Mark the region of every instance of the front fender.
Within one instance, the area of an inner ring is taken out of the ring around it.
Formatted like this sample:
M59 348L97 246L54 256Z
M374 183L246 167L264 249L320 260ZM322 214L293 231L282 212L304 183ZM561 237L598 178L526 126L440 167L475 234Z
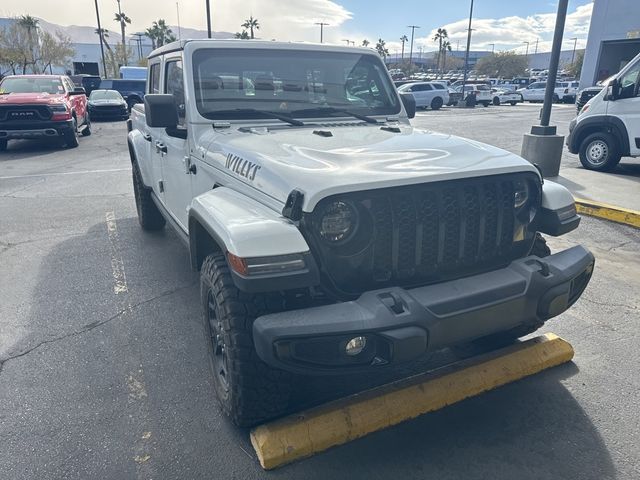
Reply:
M305 268L288 273L276 273L260 275L242 275L231 269L232 276L237 287L243 291L258 292L296 289L316 285L319 281L318 270L305 239L293 223L276 212L253 200L227 187L218 187L194 198L189 209L189 236L191 263L194 269L199 269L207 255L219 251L245 259L263 259L267 261L289 255L300 254L304 260Z
M133 165L134 161L137 165L145 186L150 187L153 185L153 173L151 170L150 162L148 157L149 153L149 142L145 140L140 130L134 127L131 131L128 132L128 142L130 157Z
M284 255L294 253L304 253L309 251L308 245L296 226L282 215L247 197L227 187L218 187L194 198L189 209L190 225L192 219L200 223L215 239L224 250L243 258Z

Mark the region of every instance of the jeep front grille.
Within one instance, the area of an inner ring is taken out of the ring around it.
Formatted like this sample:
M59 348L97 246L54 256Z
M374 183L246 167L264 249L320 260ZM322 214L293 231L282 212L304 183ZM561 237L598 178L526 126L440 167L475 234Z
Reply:
M314 209L314 213L304 215L302 228L323 271L324 279L330 289L343 296L353 296L368 290L397 285L403 287L427 284L502 267L514 260L528 254L535 232L528 230L529 215L519 215L514 206L515 182L521 180L529 182L531 195L528 205L537 208L540 201L540 182L535 174L521 173L415 185L337 195L325 199ZM319 235L319 221L323 206L336 201L349 202L357 211L360 218L358 229L349 241L333 246Z

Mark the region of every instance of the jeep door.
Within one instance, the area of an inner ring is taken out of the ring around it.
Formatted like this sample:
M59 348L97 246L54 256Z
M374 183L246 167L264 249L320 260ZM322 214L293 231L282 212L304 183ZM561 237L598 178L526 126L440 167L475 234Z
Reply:
M163 130L161 135L152 146L155 150L161 163L164 189L164 196L166 207L175 219L186 232L188 228L188 218L187 209L192 199L191 175L188 169L188 152L186 135L171 134ZM165 59L164 63L163 88L163 93L173 95L178 109L179 122L178 129L186 129L185 89L185 84L182 60L180 56Z
M625 125L629 138L630 154L633 156L640 156L640 61L639 61L617 80L620 86L617 100L607 102L607 114L614 117L618 117Z
M149 127L144 121L139 127L145 143L143 147L147 161L147 166L150 170L152 174L152 181L151 185L157 197L163 204L165 203L164 196L163 182L162 167L159 156L156 152L155 142L165 133L162 129ZM160 81L161 67L160 58L156 57L149 64L149 78L147 92L153 94L160 94Z

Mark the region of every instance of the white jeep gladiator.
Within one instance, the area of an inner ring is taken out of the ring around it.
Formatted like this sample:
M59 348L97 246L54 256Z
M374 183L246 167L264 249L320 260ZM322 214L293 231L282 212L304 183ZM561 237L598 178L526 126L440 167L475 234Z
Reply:
M128 136L137 211L143 230L157 230L169 223L189 249L192 267L200 272L201 300L216 393L224 411L239 425L250 425L285 412L294 376L382 371L440 349L488 341L500 344L526 335L569 308L583 293L595 266L592 254L580 245L551 255L541 234L561 235L579 226L573 198L564 187L542 179L536 167L517 156L485 144L411 127L416 105L410 94L399 95L378 53L369 49L303 44L251 41L186 40L165 45L150 54L145 103L132 108Z

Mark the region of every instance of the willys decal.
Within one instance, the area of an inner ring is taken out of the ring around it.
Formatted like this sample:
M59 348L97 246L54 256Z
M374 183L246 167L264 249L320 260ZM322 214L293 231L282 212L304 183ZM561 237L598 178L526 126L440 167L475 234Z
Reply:
M248 180L253 181L256 176L257 172L261 169L261 166L244 159L236 155L229 153L226 158L225 167L237 174L248 179Z

